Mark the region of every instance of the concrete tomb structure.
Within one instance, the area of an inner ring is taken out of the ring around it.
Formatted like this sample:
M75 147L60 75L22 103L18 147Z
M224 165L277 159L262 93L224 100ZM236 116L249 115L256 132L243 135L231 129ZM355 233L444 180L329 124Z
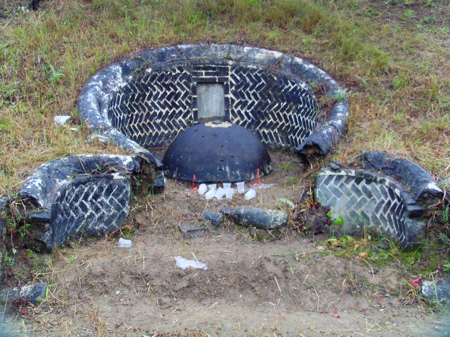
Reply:
M69 236L82 232L97 235L116 230L120 227L128 215L133 176L145 183L146 190L162 190L165 185L165 175L179 179L190 180L195 176L197 182L231 182L254 179L256 174L269 174L273 167L267 149L291 149L299 155L326 155L345 131L349 109L345 91L325 72L300 58L265 49L232 45L199 44L175 46L145 51L112 64L96 73L86 84L78 99L79 114L96 136L106 139L130 152L129 156L104 155L67 157L43 165L23 185L18 197L29 207L25 215L39 231L35 238L45 248L50 250L66 241ZM422 236L424 229L422 221L415 220L442 192L427 173L409 161L371 153L364 155L364 171L337 167L323 169L318 175L316 193L319 203L331 210L334 218L341 216L345 224L340 230L346 233L357 233L363 225L385 233L407 248ZM320 111L317 89L331 102L329 111ZM153 148L168 147L162 162L151 153ZM253 224L258 222L254 214L261 214L259 210L244 210ZM0 207L6 210L9 201L3 198ZM266 222L274 217L262 212ZM270 223L264 223L264 227L271 228Z

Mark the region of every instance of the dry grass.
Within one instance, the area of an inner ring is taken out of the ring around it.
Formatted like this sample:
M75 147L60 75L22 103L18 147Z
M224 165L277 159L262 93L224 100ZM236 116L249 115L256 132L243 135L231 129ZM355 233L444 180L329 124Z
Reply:
M337 157L343 161L366 150L385 150L414 160L439 177L448 176L450 111L449 79L445 70L449 68L450 50L445 41L449 34L445 21L420 29L408 21L392 24L386 16L367 17L366 1L348 0L340 2L279 0L275 1L244 0L238 1L222 0L165 2L149 1L125 1L95 0L89 1L59 0L43 2L40 11L25 13L17 8L23 2L15 1L16 7L4 5L6 16L1 22L3 34L0 40L0 110L1 147L0 152L0 194L13 194L19 187L21 182L39 165L49 160L70 154L116 152L120 150L84 143L90 134L83 124L59 127L53 121L53 116L68 114L77 117L75 106L77 97L83 85L93 73L110 62L142 50L171 44L204 42L249 44L290 53L309 60L326 70L349 89L351 108L347 140L341 142L336 152ZM438 1L432 2L440 19L450 11ZM428 2L415 1L417 5L426 6Z
M15 195L23 181L41 164L63 156L85 153L121 153L119 148L86 142L91 132L77 119L76 100L83 86L96 71L112 62L143 50L180 43L236 43L278 50L306 59L326 71L348 90L350 102L350 114L347 134L329 156L313 167L318 167L335 157L345 164L364 151L383 150L416 161L439 179L450 176L450 43L450 8L446 0L370 1L366 0L316 1L298 0L141 0L44 0L39 11L26 13L18 7L28 5L26 0L4 1L0 5L0 157L0 195ZM68 307L69 289L62 287L64 272L62 261L69 265L80 246L73 251L59 251L35 267L35 279L47 279L52 285L47 310ZM104 322L94 309L83 317L92 329L91 334L106 335ZM38 331L45 335L46 313L39 307L32 309ZM75 122L66 126L57 126L52 119L57 115L72 115ZM62 335L70 336L76 330L68 319L61 323ZM202 331L182 332L191 336L206 336ZM349 274L346 287L358 282ZM415 301L417 294L410 291L407 295ZM71 303L74 313L78 315L76 303ZM175 225L162 222L165 227Z

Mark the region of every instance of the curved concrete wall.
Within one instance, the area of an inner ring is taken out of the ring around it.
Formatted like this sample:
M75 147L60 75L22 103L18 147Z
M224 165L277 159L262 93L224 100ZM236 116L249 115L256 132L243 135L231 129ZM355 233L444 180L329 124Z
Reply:
M301 59L278 52L258 48L229 45L200 44L196 45L181 45L145 51L104 68L91 78L79 96L78 107L81 117L92 129L109 137L116 143L126 149L146 153L159 165L146 148L168 144L183 130L198 120L198 88L200 84L219 84L223 87L225 120L253 130L264 143L272 147L295 147L299 153L309 153L312 147L316 153L326 154L345 130L348 106L344 90L324 71ZM321 124L317 121L318 106L312 89L315 85L321 87L330 99L339 98L329 111L325 123Z

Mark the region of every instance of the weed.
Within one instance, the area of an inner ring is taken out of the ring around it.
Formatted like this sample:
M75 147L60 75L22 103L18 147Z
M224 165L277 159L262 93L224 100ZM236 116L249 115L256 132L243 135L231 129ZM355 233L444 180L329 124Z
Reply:
M3 257L3 261L10 267L13 267L15 264L15 258L9 255L8 252L5 252Z
M446 205L442 213L442 223L447 224L449 223L449 211L450 205Z
M337 101L340 101L338 102L345 100L346 98L346 97L345 93L340 92L336 93L336 97L335 95Z
M372 7L368 7L365 11L365 14L368 16L379 16L381 13L380 12L376 10L371 8Z
M448 264L443 264L443 271L446 272L450 272L450 263L446 263Z
M295 207L295 204L290 200L286 198L278 198L276 202L278 207L282 208L286 208L287 207L291 208L291 209Z
M439 234L439 238L442 243L446 245L450 244L450 239L447 235L446 233L440 232Z
M404 13L404 17L408 18L412 16L414 14L414 10L410 9L406 10Z
M280 167L279 168L283 169L281 170L286 170L292 166L293 165L292 162L288 162L290 163L286 163L278 166Z
M25 224L17 229L17 232L23 237L25 237L27 234L27 228L28 230L31 225L30 223L25 223Z
M58 83L60 80L64 75L61 71L62 70L57 70L51 65L49 65L50 71L48 81L51 83Z
M339 226L339 227L343 227L344 225L344 220L342 216L339 216L335 218L334 217L333 213L330 210L327 214L328 217L333 220L333 224Z
M102 173L103 172L103 168L97 163L95 163L95 166L98 173Z
M289 269L292 275L294 275L296 272L295 268L291 265L290 264Z

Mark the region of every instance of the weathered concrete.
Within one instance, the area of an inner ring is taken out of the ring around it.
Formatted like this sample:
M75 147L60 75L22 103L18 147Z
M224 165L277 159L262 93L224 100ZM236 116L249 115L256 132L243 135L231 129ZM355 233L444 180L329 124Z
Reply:
M197 96L203 85L217 85L223 89L225 120L253 130L264 144L273 147L295 147L300 154L312 152L326 153L345 130L348 113L348 103L343 89L324 71L299 58L277 52L259 48L230 45L199 44L195 45L181 45L145 51L104 68L94 75L86 85L78 99L78 108L82 118L90 128L111 138L117 144L129 150L143 153L152 158L146 148L168 145L180 132L198 121L199 105L203 107L204 99ZM318 125L316 120L318 108L310 83L322 87L330 99L341 99L332 106L324 126Z
M321 169L316 184L316 195L321 206L330 208L330 214L333 220L339 219L330 230L335 234L362 234L366 229L374 230L399 242L404 249L414 248L424 236L425 224L420 218L426 208L436 202L435 198L441 198L443 193L428 173L416 164L384 153L376 152L370 152L363 155L364 167L389 175L384 175L367 171L344 169L337 163L333 163L330 168Z
M423 281L422 286L422 295L426 298L431 302L438 302L442 304L448 303L450 300L450 281L446 280L441 281L434 281L436 282L428 281Z
M417 202L425 204L434 204L440 201L444 194L441 188L439 187L430 174L417 164L405 159L379 151L371 151L363 154L363 169L372 170L395 178L408 187L413 197Z
M139 192L147 194L157 178L154 171L150 170L146 159L140 156L99 155L95 156L84 155L64 158L52 161L39 167L35 174L26 180L18 194L21 199L27 207L25 216L32 225L27 236L28 244L39 250L51 250L65 241L70 236L81 232L91 235L99 235L116 230L125 220L128 215L131 191L131 174L140 181L139 188L144 190L146 185L148 190Z

